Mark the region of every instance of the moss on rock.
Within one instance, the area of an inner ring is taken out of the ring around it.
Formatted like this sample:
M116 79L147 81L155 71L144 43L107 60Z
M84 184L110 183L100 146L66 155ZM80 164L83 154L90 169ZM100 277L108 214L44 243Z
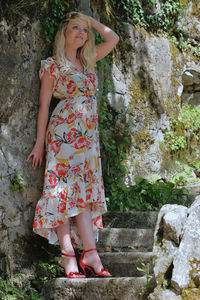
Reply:
M180 5L181 3L185 11L187 9L189 2L189 0L180 0Z
M187 289L183 289L182 294L181 293L182 300L199 300L200 298L200 289L194 288L185 288Z
M137 144L137 146L141 153L145 153L145 152L149 147L152 142L153 144L153 138L149 132L150 131L141 131L143 130L139 131L134 135L134 139Z

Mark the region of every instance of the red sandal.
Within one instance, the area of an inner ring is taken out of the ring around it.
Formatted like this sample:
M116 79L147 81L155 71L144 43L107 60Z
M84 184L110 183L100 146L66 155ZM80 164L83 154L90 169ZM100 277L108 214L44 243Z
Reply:
M98 273L97 274L92 266L85 265L83 262L83 257L86 252L94 251L98 251L97 250L95 247L94 249L84 250L83 251L80 257L79 264L83 271L85 276L86 276L86 269L89 269L95 277L112 277L112 276L109 272L109 271L103 268L102 267L101 271Z
M76 278L85 278L87 277L83 274L79 272L71 272L67 274L65 271L65 270L60 261L58 261L58 263L59 267L64 269L64 273L66 278L73 278L71 279ZM75 257L75 255L65 254L67 253L62 252L61 255L62 258L64 256L69 257Z

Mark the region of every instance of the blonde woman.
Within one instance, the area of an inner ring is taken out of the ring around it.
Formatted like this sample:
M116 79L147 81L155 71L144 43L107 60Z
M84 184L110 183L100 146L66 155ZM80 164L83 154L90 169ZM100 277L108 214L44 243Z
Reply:
M62 260L58 264L64 269L66 278L86 278L86 269L91 271L94 276L109 277L110 273L104 269L96 249L96 241L98 229L102 227L101 215L106 211L106 207L100 157L97 104L95 96L97 85L97 75L95 69L96 62L106 56L115 46L119 39L118 35L109 28L92 18L83 14L72 12L63 19L55 39L55 56L47 58L41 62L40 76L41 82L38 119L37 124L37 136L35 145L27 160L28 161L32 158L32 168L40 167L43 159L44 151L44 144L46 139L46 165L43 192L36 208L33 228L34 232L48 239L50 244L60 244ZM53 112L47 128L48 114L52 95L60 100ZM84 274L80 274L73 247L84 248L79 262ZM92 27L103 37L104 42L95 47Z

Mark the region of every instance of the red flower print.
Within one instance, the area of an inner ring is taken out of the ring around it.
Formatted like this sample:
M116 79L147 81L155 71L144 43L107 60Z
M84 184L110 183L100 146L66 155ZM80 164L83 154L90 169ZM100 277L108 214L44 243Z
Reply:
M59 193L61 199L65 201L67 200L67 198L68 194L66 190L63 190L63 191Z
M77 114L77 118L82 118L83 114L82 112L78 112Z
M73 83L76 83L72 80L71 79L67 85L67 90L68 88L67 93L69 94L73 94L76 89L76 85Z
M85 182L87 178L87 174L83 174L84 180Z
M57 223L55 220L54 223L51 224L52 227L56 227ZM53 229L51 228L51 229ZM52 230L51 231L52 231Z
M88 162L89 161L85 160L84 168L86 168L88 163Z
M59 115L56 123L58 125L60 125L64 123L64 118L63 118L60 116Z
M68 134L67 135L68 139L71 143L75 142L77 134L77 132L76 128L72 128Z
M39 220L40 227L44 227L43 226L47 221L47 219L43 218Z
M57 223L62 225L63 223L64 225L64 222L60 220L57 220Z
M67 85L68 90L69 89L73 86L71 85L74 84L74 81L72 80L71 79Z
M66 82L67 80L67 76L64 75L60 75L60 80L61 78L62 82Z
M103 227L102 218L100 215L99 217L97 217L94 223L95 226L99 228L102 228Z
M49 130L47 134L47 139L49 145L51 142L52 136L50 131Z
M55 172L51 172L49 176L49 179L48 180L51 186L51 188L54 188L56 186L57 180L58 180Z
M91 178L90 181L91 183L95 184L96 183L96 179L95 178Z
M37 222L35 217L33 224L33 227L34 229L37 228Z
M53 74L55 70L55 64L52 64L50 67L50 72L52 77L55 78L56 78L55 74Z
M69 158L69 160L73 160L74 159L74 155L70 155Z
M40 214L42 210L42 206L38 205L36 208L36 215L40 215Z
M90 200L91 198L92 192L92 188L88 189L86 189L86 200Z
M86 118L86 122L88 129L91 129L91 122L89 118Z
M56 153L58 153L60 150L60 144L58 142L54 141L55 142L52 142L51 146L51 150L55 152Z
M64 213L66 209L66 201L65 203L64 201L60 203L58 207L58 212L60 213Z
M85 87L88 87L89 86L89 82L86 78L84 82Z
M102 203L101 198L101 192L98 187L98 194L97 199L101 201L99 201L100 205Z
M73 187L74 187L75 192L77 193L80 189L80 188L77 182L76 182Z
M88 177L92 177L93 175L93 171L90 169L88 172Z
M86 137L82 137L84 138L78 138L80 139L76 142L78 143L75 143L75 148L77 149L81 149L85 147L86 145Z
M97 156L97 160L98 168L100 166L99 163L100 159L100 155ZM96 148L97 153L98 153L98 149Z
M70 107L70 103L66 102L64 109L68 110Z
M94 116L93 117L91 122L94 124L96 124L98 121L98 116L96 115Z
M72 208L76 206L75 202L71 201L69 203L70 208Z
M85 90L85 95L88 99L89 97L89 95L88 90Z
M42 198L46 197L45 196L45 190L43 190L41 197ZM45 179L47 176L48 175L45 175Z
M70 115L69 115L66 121L67 124L71 124L75 119L75 114L73 113Z
M93 73L89 73L89 77L91 82L94 83L96 79L95 78L95 77Z
M82 208L85 208L86 206L86 204L82 198L78 198L77 203L78 201L78 206Z
M72 167L72 171L74 174L75 175L79 172L81 171L80 165L75 165L77 166Z
M56 170L57 170L59 176L65 176L67 174L68 168L66 165L67 164L62 163L58 163L56 166Z

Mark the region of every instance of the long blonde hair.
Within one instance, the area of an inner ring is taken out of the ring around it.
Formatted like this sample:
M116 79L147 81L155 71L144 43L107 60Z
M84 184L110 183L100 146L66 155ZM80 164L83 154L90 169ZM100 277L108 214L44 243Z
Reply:
M63 19L61 23L55 38L54 47L54 53L57 59L60 64L65 64L66 60L66 53L67 49L65 47L65 31L70 21L73 20L78 19L83 21L87 23L88 31L88 38L84 45L77 50L77 56L80 60L82 64L86 66L88 70L94 71L95 64L96 60L96 50L94 38L94 34L92 31L92 29L90 21L86 16L80 13L75 13L71 14L67 14Z

